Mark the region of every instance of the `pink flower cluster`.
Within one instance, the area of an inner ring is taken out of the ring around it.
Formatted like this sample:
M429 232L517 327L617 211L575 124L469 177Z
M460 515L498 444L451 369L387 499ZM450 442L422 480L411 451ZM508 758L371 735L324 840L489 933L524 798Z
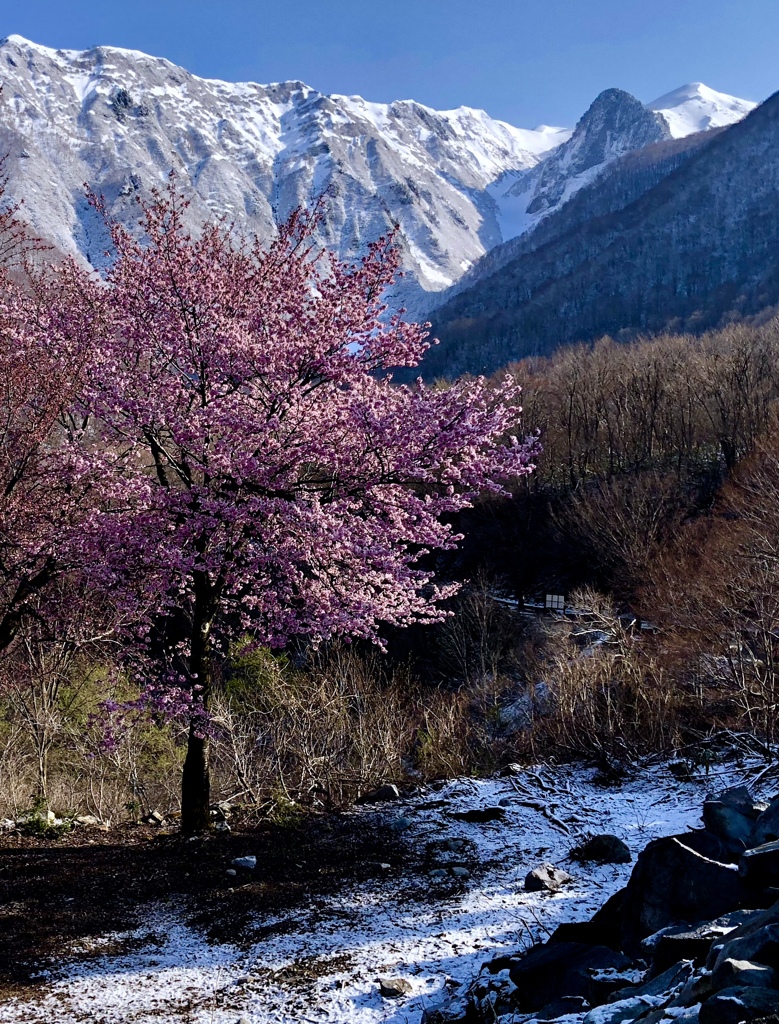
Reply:
M485 490L499 492L507 483L531 471L536 442L517 437L519 389L509 380L495 388L478 378L443 387L401 386L392 380L392 366L415 366L428 347L426 328L389 312L381 298L399 268L392 237L379 240L352 266L314 248L311 215L296 212L269 246L240 239L222 224L209 224L194 238L183 227L183 201L173 185L143 208L142 232L137 238L114 223L111 227L115 258L104 280L89 276L72 262L33 289L4 280L0 316L0 626L24 612L26 589L34 590L38 573L64 573L70 566L136 623L136 641L142 648L155 621L176 622L166 663L175 665L176 688L193 694L207 674L208 654L247 634L259 643L280 647L297 635L317 641L337 635L377 640L381 623L401 625L440 618L440 601L453 591L418 565L424 552L452 547L459 539L445 520Z

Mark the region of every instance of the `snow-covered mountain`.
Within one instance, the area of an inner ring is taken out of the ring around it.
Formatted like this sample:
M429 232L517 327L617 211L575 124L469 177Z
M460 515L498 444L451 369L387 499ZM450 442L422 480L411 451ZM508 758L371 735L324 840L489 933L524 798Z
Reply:
M745 100L712 90L702 83L691 83L661 97L648 105L649 109L662 115L668 125L672 137L681 138L697 132L719 127L725 127L745 117L757 104L751 101Z
M498 206L501 229L505 241L530 231L544 218L561 207L580 189L594 180L619 158L653 143L672 138L681 138L712 128L727 126L740 120L755 107L755 103L718 93L699 82L682 87L645 106L627 92L617 89L608 89L600 94L581 118L572 134L541 163L530 169L517 172L509 171L488 188Z
M430 377L488 372L528 355L547 355L564 343L592 341L606 334L623 339L663 331L699 333L757 315L768 319L779 307L779 264L776 258L779 216L779 92L754 109L737 124L651 144L619 158L561 208L551 213L531 232L496 247L457 286L433 315L433 330L442 343L429 351L421 370ZM561 146L545 166L562 154Z
M165 181L171 168L193 189L192 222L223 213L247 232L265 235L294 207L327 192L320 232L322 241L345 256L357 255L365 244L398 222L406 269L405 300L413 307L425 307L424 293L448 289L493 246L529 228L620 155L656 139L693 129L707 117L739 119L750 105L696 86L668 94L658 114L616 89L602 94L573 131L557 128L519 129L467 107L441 112L409 100L380 105L355 97L324 95L298 81L264 85L203 80L165 60L114 47L97 47L83 52L49 49L13 35L0 42L0 153L5 153L10 195L22 199L33 227L63 252L76 252L98 264L107 243L102 227L84 197L84 182L104 195L113 214L128 222L136 217L135 196Z
M407 265L424 290L446 288L501 237L494 204L485 190L503 172L528 170L567 135L555 129L521 130L467 107L441 113L409 100L380 105L355 97L322 95L299 81L264 85L203 80L166 61L122 48L98 47L84 52L52 50L13 35L0 43L0 149L10 152L7 168L12 194L23 196L33 225L63 251L78 250L96 263L106 242L82 196L84 181L104 193L113 212L131 217L133 194L164 181L171 167L194 186L193 218L223 213L249 231L268 233L276 218L328 189L322 231L324 241L344 254L353 254L396 222L400 223Z

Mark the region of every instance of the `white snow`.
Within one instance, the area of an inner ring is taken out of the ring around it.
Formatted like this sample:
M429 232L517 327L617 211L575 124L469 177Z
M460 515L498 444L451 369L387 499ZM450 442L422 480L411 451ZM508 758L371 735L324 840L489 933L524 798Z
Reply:
M0 47L5 43L11 43L22 48L36 50L52 59L63 58L69 61L83 57L89 50L81 50L53 48L32 41L21 35L12 33L0 40ZM99 46L92 49L99 49L133 59L156 60L162 61L172 67L174 66L163 58L154 57L141 51L113 46Z
M428 842L457 838L474 843L466 860L473 876L461 885L451 880L441 887L419 869L370 883L345 884L339 893L281 915L256 920L264 935L237 945L212 943L184 923L187 908L184 903L150 911L145 927L127 935L99 937L90 947L95 957L68 965L53 959L28 997L10 999L0 1006L0 1022L134 1024L234 1024L241 1015L252 1024L286 1021L322 1024L418 1024L425 1009L472 980L492 956L526 947L564 921L587 919L628 878L632 865L572 865L565 860L571 847L586 833L609 832L624 838L636 854L650 839L700 825L701 802L706 792L749 780L749 765L730 770L692 782L678 782L661 768L650 769L615 790L594 785L590 771L571 768L529 770L511 779L458 780L380 813L380 828L402 815L412 820L404 839L422 854ZM544 860L566 865L575 881L556 897L523 892L524 874ZM452 812L495 805L506 807L505 820L478 826L453 819ZM378 976L408 977L414 990L403 1000L384 1000L378 992ZM376 810L360 809L356 814L375 814ZM124 940L128 952L115 952Z
M740 120L756 107L757 103L713 90L702 83L696 82L681 87L661 97L647 105L650 109L660 113L665 117L674 138L682 138L688 135L713 128L727 126Z
M77 75L63 75L64 79L70 83L76 95L81 103L96 89L99 81L92 73Z

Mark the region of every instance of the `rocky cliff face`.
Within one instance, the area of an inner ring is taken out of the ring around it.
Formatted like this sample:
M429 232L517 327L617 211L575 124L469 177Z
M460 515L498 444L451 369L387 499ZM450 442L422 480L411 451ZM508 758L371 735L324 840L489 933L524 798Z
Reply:
M662 114L649 109L628 93L618 89L609 89L600 94L581 118L570 138L556 148L543 163L519 175L508 173L491 187L490 191L497 202L503 218L503 232L506 239L531 232L543 219L563 206L580 189L593 181L621 156L649 145L672 137L668 123Z
M407 100L384 105L353 97L324 95L298 81L264 85L203 80L164 60L109 46L81 52L53 50L14 36L0 42L0 153L5 153L10 195L24 200L32 226L58 248L100 264L108 242L101 225L84 198L84 182L104 195L111 213L129 224L136 216L135 197L164 182L172 169L192 192L192 224L210 215L223 215L248 233L269 234L278 218L326 193L319 239L348 258L397 222L406 274L401 297L415 312L429 308L432 295L452 286L492 247L533 227L621 155L657 139L740 118L750 104L692 85L658 100L656 113L620 90L609 90L597 99L574 131L555 128L519 129L467 107L441 112Z
M9 154L6 166L11 194L24 198L28 216L37 230L64 252L78 252L98 264L107 241L84 199L84 182L105 195L110 211L126 221L135 216L134 196L164 182L172 168L193 191L192 222L211 214L224 215L248 232L268 234L277 218L326 191L321 240L347 257L398 222L406 265L422 290L446 288L501 237L496 207L485 189L506 171L519 173L531 168L569 133L554 130L522 131L469 107L441 113L411 101L375 105L356 97L322 95L299 81L272 85L234 84L201 79L166 61L130 51L105 46L82 52L52 50L13 36L0 43L0 150Z
M606 164L625 154L670 137L670 131L662 116L644 107L636 98L621 90L609 89L599 95L578 123L572 137L538 169L538 173L526 176L532 183L532 194L527 209L530 215L544 213L559 206L568 193L578 185L592 179Z

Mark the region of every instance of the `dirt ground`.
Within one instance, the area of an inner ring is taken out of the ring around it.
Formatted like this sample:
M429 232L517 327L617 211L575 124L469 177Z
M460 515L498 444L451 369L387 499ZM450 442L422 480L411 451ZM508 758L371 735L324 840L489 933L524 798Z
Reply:
M329 815L307 817L294 825L250 824L234 825L232 831L185 839L175 831L131 824L110 829L83 827L59 838L8 833L0 835L0 999L30 991L38 973L48 965L94 954L87 952L90 940L139 925L145 909L183 898L191 909L190 922L215 941L250 942L260 937L251 922L263 912L278 911L331 892L346 878L363 880L402 868L407 855L401 844L376 825L374 815ZM239 869L235 878L225 874L233 857L256 854L258 867L253 871Z

